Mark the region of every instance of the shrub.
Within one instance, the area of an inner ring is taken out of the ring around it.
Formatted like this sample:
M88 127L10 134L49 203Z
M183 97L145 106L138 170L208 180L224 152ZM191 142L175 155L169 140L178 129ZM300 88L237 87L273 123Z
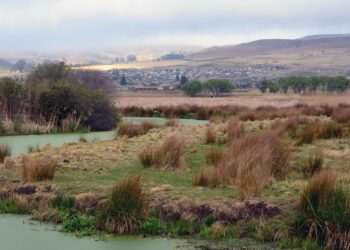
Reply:
M205 142L206 144L210 144L215 143L216 139L216 135L214 130L212 128L208 127L205 132Z
M12 148L10 144L1 142L0 145L0 163L3 163L6 157L12 156L11 155Z
M110 199L99 208L99 213L98 217L99 223L103 224L103 227L109 231L117 233L128 233L137 231L139 224L143 222L148 215L149 207L146 194L143 190L143 185L140 176L135 177L129 177L123 179L114 185Z
M209 165L215 165L219 163L222 159L225 151L225 149L221 147L217 147L213 146L206 150L206 163Z
M297 233L305 236L309 235L316 240L320 244L324 245L328 248L335 249L350 249L350 196L349 191L343 187L336 184L336 178L335 174L329 171L324 171L314 176L302 189L299 197L297 218L295 220L294 225Z
M230 144L235 140L242 136L244 133L244 128L243 124L236 120L231 120L228 124L227 129L227 133L228 141Z
M148 167L152 166L156 168L169 169L180 169L184 167L183 157L184 151L184 141L176 136L171 136L164 141L159 147L154 149L148 148L143 149L139 155L139 159L144 167Z
M322 152L320 151L314 151L309 157L307 163L303 168L302 170L305 178L311 177L320 172L322 168L324 158Z
M52 180L58 167L58 164L57 159L54 158L49 156L40 156L35 158L25 155L21 157L22 173L22 180L26 182L30 182L46 180Z

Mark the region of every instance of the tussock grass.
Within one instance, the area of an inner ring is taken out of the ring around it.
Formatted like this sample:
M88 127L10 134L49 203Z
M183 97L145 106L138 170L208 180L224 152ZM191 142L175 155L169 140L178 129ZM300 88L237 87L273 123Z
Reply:
M238 120L232 119L234 120L230 120L227 127L227 135L228 141L230 144L233 143L233 142L244 134L244 125L240 122Z
M125 123L121 123L118 128L117 132L117 136L125 136L129 138L130 138L146 134L147 133L152 129L158 127L158 126L153 123L149 121L143 121L142 123L138 124L138 125L127 122Z
M303 174L305 178L308 178L313 176L321 171L324 161L324 157L322 151L318 150L315 150L315 151L311 153L307 161L307 164L304 165L302 169Z
M216 142L216 134L214 130L212 128L208 127L205 132L205 143L208 144L212 144Z
M15 169L16 167L16 162L13 158L9 157L6 157L4 160L4 165L5 169Z
M11 155L12 149L11 145L7 143L1 142L0 145L0 163L3 163L6 157L12 156Z
M52 180L58 167L58 164L57 159L54 158L49 156L43 156L35 157L35 158L27 155L23 155L20 160L21 161L22 171L22 180L25 182L31 182L47 180Z
M215 168L211 167L207 167L202 169L195 175L195 176L193 180L193 185L196 186L208 186L214 188L220 186L221 183L222 185L222 181L218 173Z
M246 198L260 195L263 189L271 183L272 178L280 179L284 178L289 168L288 160L290 155L290 149L288 145L281 140L278 133L270 131L261 134L248 136L241 138L232 144L224 155L222 160L215 166L223 182L230 184L234 184L241 195L241 198Z
M333 172L327 171L323 171L311 178L307 184L302 189L300 193L298 205L298 213L294 223L295 229L299 234L308 235L315 239L318 243L323 245L330 249L350 249L350 191L342 186L336 184L336 176Z
M215 146L211 147L206 150L206 163L209 165L217 165L222 159L224 155L225 151L225 149L221 147Z
M138 230L138 225L148 216L149 210L149 205L147 196L143 189L143 183L139 175L135 177L131 177L125 178L115 184L112 190L112 193L109 199L99 207L98 223L106 230L112 232L121 234L134 232Z
M333 121L322 122L320 121L314 121L316 122L306 124L303 129L303 130L299 132L298 136L299 138L298 145L309 144L314 143L312 142L316 139L327 139L342 138L344 133L343 134L343 130L342 126L337 123Z
M171 136L164 141L159 147L152 149L148 148L144 148L139 154L139 159L144 167L153 167L161 169L172 169L172 170L184 168L184 163L183 158L185 145L184 140L176 136Z

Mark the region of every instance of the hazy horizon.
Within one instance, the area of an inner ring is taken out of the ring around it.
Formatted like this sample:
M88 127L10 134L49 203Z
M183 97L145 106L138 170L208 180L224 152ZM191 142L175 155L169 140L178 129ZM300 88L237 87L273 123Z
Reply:
M238 1L212 0L193 1L179 0L175 1L167 0L136 0L132 1L110 0L93 1L89 0L51 0L47 1L39 0L14 0L6 3L0 3L0 50L9 53L20 52L55 53L66 52L134 50L156 47L182 47L195 46L205 47L234 44L265 38L297 38L314 34L339 34L350 33L350 16L346 14L350 6L350 2L345 0L323 1L310 0L306 2L301 0L288 1L269 0L265 1L255 0Z

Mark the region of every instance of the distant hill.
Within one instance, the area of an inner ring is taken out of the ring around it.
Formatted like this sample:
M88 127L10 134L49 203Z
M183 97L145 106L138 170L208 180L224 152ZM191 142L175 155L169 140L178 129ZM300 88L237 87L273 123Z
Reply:
M264 54L280 53L281 52L286 53L316 51L314 50L320 51L332 49L350 49L350 35L315 35L297 39L271 39L259 40L247 43L237 45L214 47L209 48L193 54L188 57L191 59L219 59L239 57L245 57Z
M7 69L13 68L11 67L13 66L9 61L2 59L0 59L0 68Z

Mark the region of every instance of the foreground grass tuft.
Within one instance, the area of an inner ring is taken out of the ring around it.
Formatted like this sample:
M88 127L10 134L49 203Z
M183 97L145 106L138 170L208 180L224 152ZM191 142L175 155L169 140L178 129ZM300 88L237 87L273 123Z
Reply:
M149 206L146 194L143 190L143 184L141 179L138 175L137 177L131 177L125 178L117 183L113 188L111 196L99 209L98 222L102 228L108 231L121 234L134 232L138 230L138 225L148 216L149 210Z
M315 239L319 244L331 249L350 249L350 195L349 191L343 187L336 184L336 175L329 171L324 171L314 176L301 190L298 205L298 214L294 224L296 232L304 236L308 235Z
M22 169L22 180L25 182L31 182L47 180L52 180L58 167L58 164L57 159L53 158L54 157L46 156L32 157L27 155L23 155L20 160L21 161Z

